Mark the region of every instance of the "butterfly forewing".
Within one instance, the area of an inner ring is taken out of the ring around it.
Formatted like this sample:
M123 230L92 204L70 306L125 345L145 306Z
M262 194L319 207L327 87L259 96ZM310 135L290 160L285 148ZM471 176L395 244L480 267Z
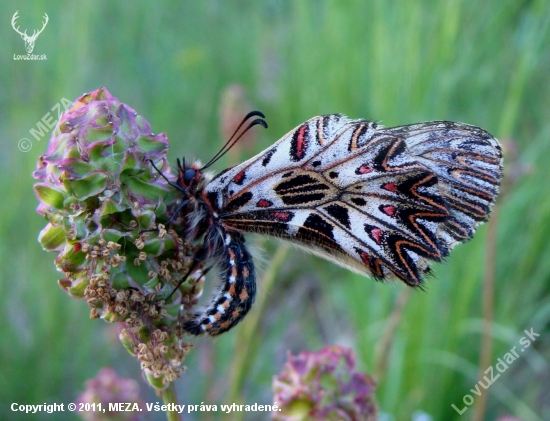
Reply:
M384 129L372 122L348 119L340 115L328 115L314 118L297 127L272 146L257 156L217 176L206 187L206 194L224 226L241 231L256 232L284 238L353 270L381 279L396 277L412 285L420 284L430 261L437 261L446 256L453 246L470 238L479 223L485 220L495 199L501 175L501 152L498 143L485 131L465 124L446 122L434 122Z

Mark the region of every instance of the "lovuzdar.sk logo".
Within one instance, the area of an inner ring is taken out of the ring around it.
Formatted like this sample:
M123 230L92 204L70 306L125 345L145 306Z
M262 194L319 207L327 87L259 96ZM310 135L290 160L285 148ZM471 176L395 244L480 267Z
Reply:
M17 10L13 16L11 21L13 29L21 36L25 44L25 48L28 54L24 55L18 55L14 54L14 60L46 60L47 58L45 54L37 55L32 53L35 46L35 42L38 37L43 31L48 23L49 19L48 15L44 12L44 21L41 29L39 30L34 29L32 35L28 35L26 28L22 33L16 23L19 16Z

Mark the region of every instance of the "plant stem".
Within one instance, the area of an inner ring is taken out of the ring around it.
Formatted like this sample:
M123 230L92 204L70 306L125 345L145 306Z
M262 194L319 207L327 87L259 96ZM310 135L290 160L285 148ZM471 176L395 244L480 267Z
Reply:
M285 258L289 250L290 246L284 244L279 246L264 275L261 282L263 293L259 298L251 318L247 319L247 323L242 326L239 332L236 342L237 346L243 344L240 351L235 353L235 360L234 367L229 385L228 403L237 403L241 397L241 387L244 380L245 374L257 355L256 350L258 342L258 338L254 336L258 331L258 328L267 304L267 300L274 284L278 270Z
M492 216L488 223L485 266L483 290L483 330L480 353L478 381L483 379L486 369L491 365L492 355L492 332L494 313L494 296L495 274L498 222L499 207L495 205ZM473 421L483 421L485 413L488 393L483 393L476 401L472 418Z
M404 287L401 291L398 297L397 297L395 305L388 321L386 329L381 339L378 344L375 354L374 371L374 375L377 382L380 382L386 369L390 353L390 350L396 330L403 314L404 308L411 294L412 288L408 287Z
M164 404L168 405L171 404L178 405L177 396L175 389L174 382L170 382L167 388L160 392L163 400ZM175 411L166 411L167 419L169 421L183 421L183 420L179 413Z

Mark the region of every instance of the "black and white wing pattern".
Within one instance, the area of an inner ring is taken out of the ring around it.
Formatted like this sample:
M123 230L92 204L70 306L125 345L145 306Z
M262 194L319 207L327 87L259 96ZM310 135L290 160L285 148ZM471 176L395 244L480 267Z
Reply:
M341 115L326 115L310 119L290 132L272 146L253 158L218 175L205 187L205 194L223 226L237 231L256 232L283 238L352 270L379 279L398 278L413 286L421 284L430 262L442 260L456 244L470 239L478 225L486 220L497 195L502 172L500 145L490 134L479 128L465 124L440 121L388 128L363 120L351 120Z

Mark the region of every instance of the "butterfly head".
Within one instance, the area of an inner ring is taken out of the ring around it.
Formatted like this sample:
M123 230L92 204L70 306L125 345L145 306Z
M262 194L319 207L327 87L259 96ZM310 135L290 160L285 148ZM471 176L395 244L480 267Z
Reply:
M183 164L178 158L177 162L178 166L178 175L177 184L182 188L188 191L191 196L204 187L207 183L206 177L201 168L201 163L197 161L192 163L190 166L186 166L185 159L183 159Z

